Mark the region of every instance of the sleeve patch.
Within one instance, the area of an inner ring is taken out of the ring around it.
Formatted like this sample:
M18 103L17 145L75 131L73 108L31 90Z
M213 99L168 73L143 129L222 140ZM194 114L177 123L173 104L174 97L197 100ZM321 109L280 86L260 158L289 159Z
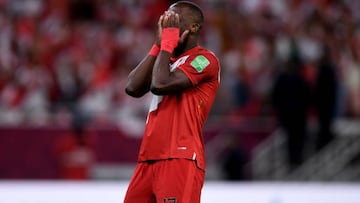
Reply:
M199 73L203 71L210 63L208 59L202 55L197 56L191 63L191 66L195 68Z

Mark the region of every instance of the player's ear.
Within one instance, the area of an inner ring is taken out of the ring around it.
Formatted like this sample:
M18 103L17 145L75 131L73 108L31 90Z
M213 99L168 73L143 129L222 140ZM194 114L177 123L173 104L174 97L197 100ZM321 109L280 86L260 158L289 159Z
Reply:
M192 24L190 29L191 33L195 33L199 32L200 28L200 24L196 23L194 23Z

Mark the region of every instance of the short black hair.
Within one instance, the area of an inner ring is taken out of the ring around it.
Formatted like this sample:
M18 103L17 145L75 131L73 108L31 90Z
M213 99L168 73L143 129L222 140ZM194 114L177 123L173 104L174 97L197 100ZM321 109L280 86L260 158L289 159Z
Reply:
M204 15L202 9L196 4L192 2L188 1L178 1L171 5L172 6L176 6L188 8L193 14L193 18L194 22L199 24L200 28L201 29L204 23L205 19L204 20Z

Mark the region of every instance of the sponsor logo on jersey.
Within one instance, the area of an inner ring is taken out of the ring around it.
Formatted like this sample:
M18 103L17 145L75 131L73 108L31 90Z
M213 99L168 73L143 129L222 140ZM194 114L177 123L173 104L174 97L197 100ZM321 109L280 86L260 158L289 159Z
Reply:
M199 73L203 71L210 63L208 59L202 55L197 56L191 63L191 66L195 68Z

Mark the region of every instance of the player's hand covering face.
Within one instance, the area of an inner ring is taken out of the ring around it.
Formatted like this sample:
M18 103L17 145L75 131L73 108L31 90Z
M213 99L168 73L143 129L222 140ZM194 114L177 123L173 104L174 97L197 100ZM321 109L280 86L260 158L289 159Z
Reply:
M180 31L180 38L178 44L183 44L188 36L189 32L189 30L187 29L181 29L180 24L181 18L180 14L179 14L172 10L167 10L169 11L165 11L163 15L160 16L158 23L158 38L161 39L161 33L163 29L168 28L178 28Z

